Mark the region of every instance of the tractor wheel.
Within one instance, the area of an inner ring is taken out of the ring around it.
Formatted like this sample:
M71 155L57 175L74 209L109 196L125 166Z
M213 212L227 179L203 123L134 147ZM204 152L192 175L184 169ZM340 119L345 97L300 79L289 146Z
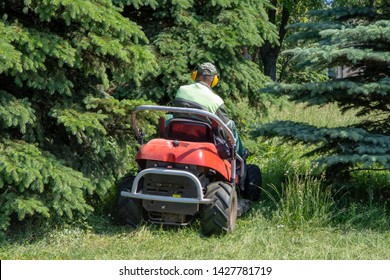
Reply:
M204 206L203 211L201 218L201 223L203 231L205 235L209 236L213 234L218 235L233 231L235 227L237 216L237 195L236 191L233 187L226 183L222 182L214 182L207 186L207 191L205 197L213 200L213 202Z
M143 209L142 204L140 200L128 197L121 196L121 191L131 190L132 185L135 177L133 176L128 176L123 179L121 183L121 187L117 197L116 205L114 210L114 214L116 219L119 224L124 225L130 225L136 227L142 223L143 219Z
M245 186L243 194L244 198L248 199L252 201L259 201L261 195L262 179L262 175L259 167L255 165L251 164L248 164L247 167L246 173Z

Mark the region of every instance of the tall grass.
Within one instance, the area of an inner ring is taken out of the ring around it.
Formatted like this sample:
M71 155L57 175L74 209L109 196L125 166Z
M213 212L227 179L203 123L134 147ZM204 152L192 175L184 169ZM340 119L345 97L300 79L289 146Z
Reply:
M260 166L263 173L263 179L264 199L270 203L272 210L269 215L275 223L292 228L308 226L320 227L325 226L340 226L344 228L367 228L379 230L389 230L390 220L389 206L390 202L390 172L386 171L380 172L373 172L361 171L353 174L353 179L349 184L341 185L330 184L325 182L324 177L318 176L321 171L314 166L315 157L308 158L304 156L312 147L301 144L294 145L276 138L270 139L258 138L256 142L250 144L256 147L255 152L256 156L249 158L251 162ZM263 114L256 122L271 122L275 120L289 120L306 123L322 127L332 127L352 125L357 123L358 119L352 110L342 114L336 104L330 104L323 106L307 106L303 104L285 103L282 107L271 105L268 109L268 114Z
M321 227L322 226L328 226L332 215L331 213L333 204L330 188L324 186L324 180L320 177L312 175L308 171L302 176L298 174L293 174L287 177L287 181L281 185L281 191L275 186L271 184L272 188L277 195L277 197L270 197L276 204L276 210L274 211L273 218L276 223L280 225L288 226L293 228L307 226Z
M264 115L263 120L265 122L270 122L276 120L289 120L293 121L306 123L320 127L332 127L352 125L357 123L359 119L356 116L356 111L352 110L342 113L338 108L337 104L327 104L322 106L316 105L309 106L306 104L298 103L300 104L287 102L282 106L278 106L270 105L267 115Z

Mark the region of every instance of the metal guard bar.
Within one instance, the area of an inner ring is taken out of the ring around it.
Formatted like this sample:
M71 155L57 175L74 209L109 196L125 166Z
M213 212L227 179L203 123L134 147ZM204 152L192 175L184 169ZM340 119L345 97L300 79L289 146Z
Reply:
M135 108L132 112L132 125L137 138L141 137L141 130L138 128L136 118L136 112L146 110L157 111L174 112L178 113L193 114L201 116L207 117L215 121L222 129L226 134L231 145L232 149L231 168L232 166L231 182L235 187L236 171L236 165L235 156L241 163L241 177L244 173L244 162L242 158L236 154L236 140L233 133L221 119L217 116L207 111L199 109L192 108L178 107L165 106L149 105L142 105Z
M151 200L158 201L179 203L194 204L207 204L212 203L212 199L207 199L203 197L203 192L201 184L199 180L196 176L189 172L180 170L176 170L161 168L148 168L138 173L134 180L132 187L131 192L122 191L120 196L131 197L136 199ZM137 192L139 182L141 178L148 174L166 175L181 176L186 177L191 179L195 184L197 188L197 198L181 198L169 197L154 195L144 194Z
M138 128L136 120L136 112L146 110L157 111L161 111L177 113L192 114L207 117L217 122L221 127L228 137L228 138L232 147L236 145L236 141L232 132L221 119L217 116L207 111L199 109L192 108L178 107L163 106L149 105L142 105L135 108L132 112L132 125L134 130L137 137L140 137L141 135L140 129Z
M236 156L237 159L240 163L240 174L242 177L245 171L245 166L244 161L237 153Z

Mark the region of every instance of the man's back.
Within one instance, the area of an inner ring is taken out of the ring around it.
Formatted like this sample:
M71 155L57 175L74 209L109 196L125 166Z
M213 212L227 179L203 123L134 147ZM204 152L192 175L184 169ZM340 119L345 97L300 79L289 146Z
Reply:
M174 101L175 105L182 105L186 103L194 106L188 106L201 109L206 110L214 114L215 114L220 106L224 103L222 99L217 95L207 86L201 83L194 83L189 85L181 86L177 92L176 97Z
M239 155L242 156L245 151L240 138L237 132L234 121L232 121L229 117L223 101L218 95L213 92L211 88L217 85L219 80L219 75L217 69L212 63L207 62L198 66L196 70L192 74L192 79L196 82L189 85L182 86L178 89L174 102L173 100L174 106L183 107L187 107L201 109L208 111L218 116L232 131L237 141L237 150ZM192 116L190 118L199 119L199 116ZM208 120L200 119L203 121L207 121Z

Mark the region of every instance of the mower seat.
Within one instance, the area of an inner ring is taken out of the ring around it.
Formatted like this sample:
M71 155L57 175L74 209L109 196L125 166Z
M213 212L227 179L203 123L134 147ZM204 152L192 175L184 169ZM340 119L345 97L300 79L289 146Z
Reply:
M166 129L166 138L168 139L185 141L194 142L207 142L214 143L214 139L211 125L205 122L195 120L179 118L172 118L168 123Z

